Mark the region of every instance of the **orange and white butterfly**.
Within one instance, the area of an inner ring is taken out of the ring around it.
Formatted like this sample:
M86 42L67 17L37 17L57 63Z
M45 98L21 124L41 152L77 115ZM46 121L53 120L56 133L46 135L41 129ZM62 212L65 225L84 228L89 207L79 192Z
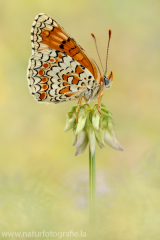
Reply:
M58 103L71 100L79 99L79 103L81 103L83 97L87 102L98 97L100 101L102 94L102 89L110 87L113 79L112 71L108 78L105 73L103 77L96 63L75 40L75 39L68 34L55 20L45 14L42 13L37 15L33 23L31 31L32 55L29 61L28 71L27 75L28 79L29 89L38 101ZM107 57L108 55L108 49L107 51ZM92 35L95 39L93 33Z

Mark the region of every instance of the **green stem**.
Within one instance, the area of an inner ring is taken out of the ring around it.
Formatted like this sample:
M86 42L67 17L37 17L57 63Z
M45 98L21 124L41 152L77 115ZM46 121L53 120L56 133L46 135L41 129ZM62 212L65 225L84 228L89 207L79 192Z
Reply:
M90 148L89 146L89 198L90 222L90 235L92 240L95 239L96 239L95 232L95 221L96 205L96 161L95 152L92 158Z

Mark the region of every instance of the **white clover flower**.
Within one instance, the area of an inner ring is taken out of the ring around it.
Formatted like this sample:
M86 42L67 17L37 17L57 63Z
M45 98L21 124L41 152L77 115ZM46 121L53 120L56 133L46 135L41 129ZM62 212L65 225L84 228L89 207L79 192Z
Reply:
M99 109L100 107L101 115L99 112L97 108L97 104L91 109L89 105L85 104L81 106L78 116L78 122L76 122L77 110L77 106L72 107L70 111L68 112L67 117L65 129L65 132L71 129L73 130L73 146L76 145L76 149L75 156L79 155L80 153L82 154L85 150L88 144L89 143L91 154L91 156L93 156L95 152L95 150L96 140L100 148L105 147L105 143L106 143L113 148L118 150L123 151L123 149L118 141L115 133L113 129L114 123L112 115L110 111L106 109L106 107L102 104L100 104Z

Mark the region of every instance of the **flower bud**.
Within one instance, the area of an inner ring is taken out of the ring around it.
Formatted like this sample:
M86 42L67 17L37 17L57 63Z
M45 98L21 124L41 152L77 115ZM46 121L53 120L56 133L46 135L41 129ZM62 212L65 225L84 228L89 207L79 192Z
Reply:
M101 113L100 118L100 128L103 129L107 128L108 122L108 117L105 115L107 114Z
M87 113L84 107L81 107L79 114L77 127L76 130L76 134L78 134L84 127L86 122L87 114Z
M100 115L97 109L98 108L96 108L93 113L92 120L93 127L97 130L99 129Z
M118 140L115 133L113 129L113 123L110 121L109 120L108 127L105 131L104 137L104 141L110 146L115 149L120 150L118 151L123 151L123 149L118 141Z
M88 134L89 138L89 142L90 146L91 155L93 158L94 152L95 154L95 150L96 140L94 130L91 128L90 127Z
M87 136L82 144L77 147L76 145L76 149L75 156L80 155L78 154L83 154L87 146L88 142L88 136Z
M84 131L82 131L78 133L77 136L76 147L78 148L82 143L83 145L83 143L85 140L87 136L87 133Z
M98 130L93 131L95 132L95 136L98 144L100 147L100 148L105 147L104 137L105 131L106 130L102 130L101 128Z
M72 128L73 128L76 118L76 114L74 112L70 112L67 114L67 118L65 127L64 132L65 132L71 129Z
M75 145L77 140L76 129L73 129L73 138L72 145L74 146Z

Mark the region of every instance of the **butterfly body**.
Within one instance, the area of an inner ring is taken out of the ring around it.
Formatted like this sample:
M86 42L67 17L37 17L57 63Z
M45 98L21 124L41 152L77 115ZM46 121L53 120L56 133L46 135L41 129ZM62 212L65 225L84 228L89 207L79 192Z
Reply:
M29 61L28 71L27 75L30 92L33 94L38 101L47 102L52 102L57 103L71 100L80 99L82 96L88 102L92 99L97 98L105 86L109 88L111 81L107 76L102 77L98 67L94 61L85 51L56 21L44 14L39 14L35 19L32 26L31 33L32 51L32 55Z

